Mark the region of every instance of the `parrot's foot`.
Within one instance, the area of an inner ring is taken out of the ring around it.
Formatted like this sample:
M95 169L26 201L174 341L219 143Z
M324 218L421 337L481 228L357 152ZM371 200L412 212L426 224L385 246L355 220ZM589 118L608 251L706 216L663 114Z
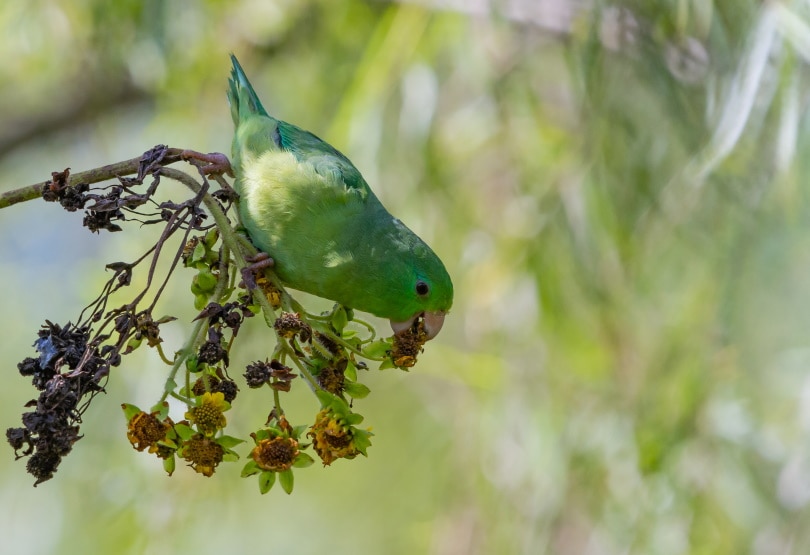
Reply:
M250 264L243 269L242 270L242 279L244 284L247 289L253 289L257 288L256 275L266 268L274 266L274 261L267 253L259 252L254 256L246 259Z
M198 166L202 172L207 175L212 174L226 174L233 177L234 175L229 159L224 154L218 153L210 153L206 154L191 150L183 150L179 156L184 160L189 161L194 160L204 162L205 165L193 164Z

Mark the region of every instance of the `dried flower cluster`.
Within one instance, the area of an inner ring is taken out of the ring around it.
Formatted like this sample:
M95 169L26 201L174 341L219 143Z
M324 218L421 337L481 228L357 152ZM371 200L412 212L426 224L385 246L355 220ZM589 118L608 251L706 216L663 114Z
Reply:
M78 328L69 323L64 327L48 322L40 332L35 344L40 357L24 359L17 367L23 376L31 376L34 387L40 391L38 398L26 404L32 411L23 413L22 418L23 427L7 429L7 438L18 456L30 456L27 464L28 472L36 478L35 485L52 477L63 457L71 451L74 443L80 439L78 423L91 398L103 389L102 382L106 381L110 367L120 363L120 356L107 346L99 348L98 344L89 342L90 336L89 328L85 326Z
M267 493L277 480L288 494L294 489L293 469L310 466L314 461L309 449L326 465L366 453L372 433L357 427L364 418L352 410L352 402L371 393L358 379L358 371L368 369L368 361L379 361L381 368L412 367L427 338L421 322L392 338L378 340L371 325L354 318L353 311L340 305L321 315L308 314L286 291L272 273L272 260L240 238L228 216L235 195L219 173L212 176L221 187L209 195L211 169L228 171L220 155L205 155L158 146L142 155L133 178L119 177L117 183L99 188L87 183L70 184L70 171L56 172L41 193L45 200L58 203L68 211L85 210L84 225L93 232L123 230L128 222L163 226L157 243L134 262L114 262L106 266L113 273L96 299L81 312L76 324L57 325L47 321L34 345L39 355L19 363L20 374L30 377L40 396L25 405L32 410L23 414L21 427L7 430L7 439L19 457L29 457L28 470L38 483L50 479L61 461L80 437L79 424L94 395L101 392L112 368L120 365L123 357L144 345L155 350L167 365L166 387L154 406L147 411L126 403L122 405L127 422L126 435L134 449L156 455L171 475L179 459L199 473L211 477L222 462L239 460L234 448L245 441L226 434L227 413L241 388L229 375L230 355L242 325L259 313L275 334L275 347L241 372L248 389L268 391L269 414L264 426L252 433L253 446L241 475L258 475L260 492ZM154 312L166 284L180 266L193 271L189 289L198 312L189 341L170 358L163 350L162 326L176 319L171 316L156 317ZM298 382L306 383L320 403L311 424L290 425L282 407L282 396ZM157 202L152 199L163 176L188 184L194 195L181 202ZM112 294L130 286L142 263L146 266L146 285L124 305L110 307ZM199 168L199 180L165 166L183 157ZM166 255L171 263L165 276L156 275L157 260ZM169 416L175 402L186 407L178 422ZM137 193L149 176L152 180L145 190ZM205 225L212 213L216 224Z

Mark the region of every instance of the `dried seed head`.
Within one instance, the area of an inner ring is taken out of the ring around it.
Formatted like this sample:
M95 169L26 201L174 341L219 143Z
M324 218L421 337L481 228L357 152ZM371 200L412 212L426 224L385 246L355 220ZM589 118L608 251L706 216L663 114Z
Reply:
M324 389L332 394L339 395L343 390L345 379L344 373L347 366L347 359L342 359L336 364L327 366L321 369L317 376L318 384Z
M224 449L217 443L213 440L201 434L196 434L187 441L183 443L182 448L183 458L188 461L195 471L202 474L207 477L212 476L217 465L222 461L224 454Z
M249 388L259 388L269 381L271 376L271 371L270 364L267 362L257 361L247 366L244 376Z
M325 466L329 465L335 460L341 458L353 459L360 453L354 444L351 428L338 422L328 410L324 409L318 413L315 424L310 429L307 435L313 439L313 447Z
M299 453L298 442L291 438L278 437L271 439L262 439L251 452L251 456L258 466L264 470L279 472L287 471L292 465Z
M304 342L308 341L311 337L312 333L311 327L307 323L303 321L298 313L282 312L276 320L274 324L274 328L281 337L285 339L290 339L298 335L300 340Z
M132 417L128 425L127 437L134 448L139 451L142 451L149 447L151 452L157 443L165 438L167 433L171 427L171 420L165 421L160 421L156 416L158 412L148 413L141 411Z
M423 351L423 347L427 340L427 335L424 328L424 321L420 318L411 327L406 330L394 335L394 339L391 354L392 359L395 365L402 368L412 367L416 364L418 354Z

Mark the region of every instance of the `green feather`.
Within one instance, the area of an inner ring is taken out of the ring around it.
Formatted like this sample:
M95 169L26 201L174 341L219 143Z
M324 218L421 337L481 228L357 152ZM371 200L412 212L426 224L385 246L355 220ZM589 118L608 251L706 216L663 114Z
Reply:
M233 68L229 84L228 97L236 129L232 147L232 162L236 175L235 187L240 196L240 217L253 243L274 258L276 275L287 285L394 321L404 321L425 311L447 311L452 304L453 292L452 283L442 262L424 242L383 207L357 169L345 155L312 133L270 116L265 110L236 58L232 56ZM429 294L418 295L416 284L421 281L429 286Z

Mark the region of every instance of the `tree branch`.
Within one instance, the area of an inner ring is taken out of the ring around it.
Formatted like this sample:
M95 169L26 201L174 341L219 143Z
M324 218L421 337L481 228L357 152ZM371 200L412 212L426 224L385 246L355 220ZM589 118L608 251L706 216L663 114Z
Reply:
M93 184L123 176L137 173L142 162L142 157L138 157L69 175L68 180L68 186L74 186L80 183ZM42 197L43 188L53 181L48 180L0 194L0 209L19 203ZM191 151L177 148L167 148L165 157L157 163L162 166L166 166L175 163L184 159L182 153Z

